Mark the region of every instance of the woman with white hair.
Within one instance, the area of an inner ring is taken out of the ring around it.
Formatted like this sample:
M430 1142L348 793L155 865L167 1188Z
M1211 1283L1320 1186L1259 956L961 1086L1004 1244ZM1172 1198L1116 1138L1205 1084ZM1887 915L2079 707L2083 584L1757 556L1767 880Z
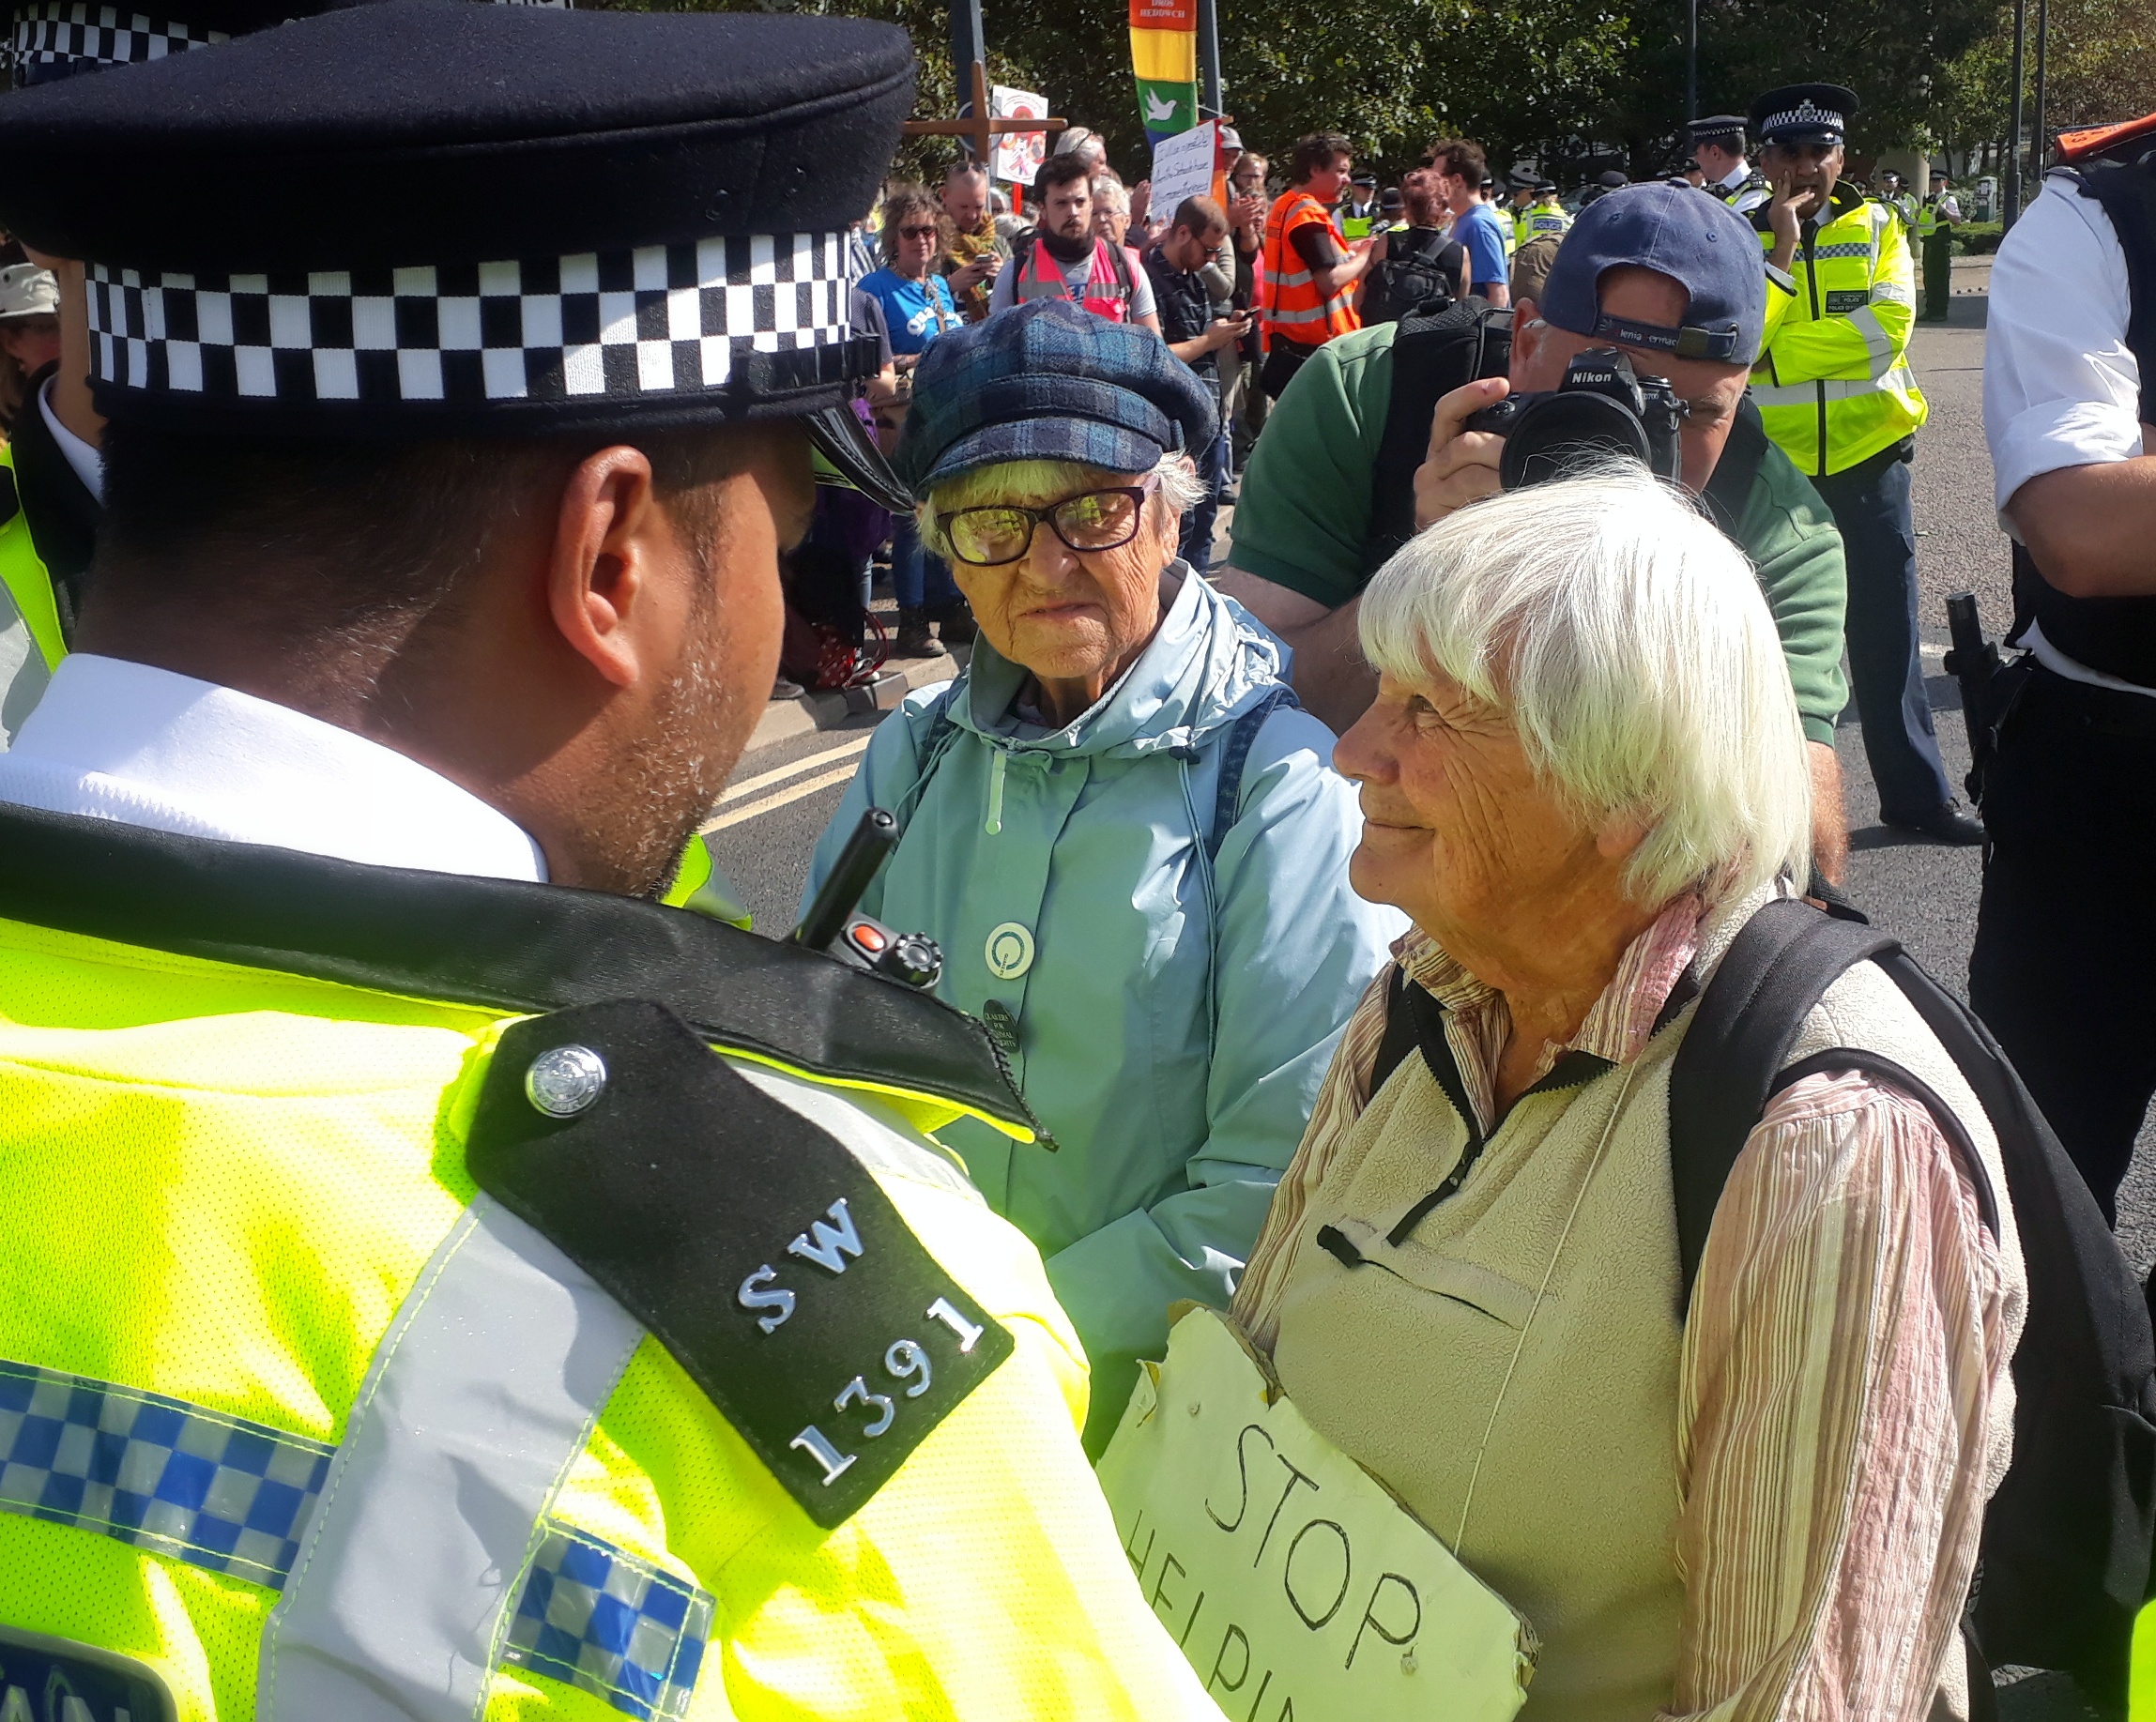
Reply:
M1683 1305L1669 1137L1671 1066L1719 960L1751 915L1808 875L1809 780L1803 735L1771 617L1743 556L1673 489L1620 472L1506 495L1460 511L1410 543L1365 592L1359 628L1381 693L1335 753L1366 814L1351 873L1359 893L1404 908L1415 924L1352 1021L1239 1289L1233 1311L1307 1420L1366 1469L1537 1628L1543 1650L1522 1716L1579 1722L1684 1715L1918 1717L1966 1697L1958 1629L1987 1501L2011 1444L2011 1358L2026 1294L2011 1212L1987 1227L1968 1173L1923 1103L1888 1082L1832 1067L1772 1098L1724 1184L1688 1306ZM1888 978L1861 964L1832 985L1804 1032L1928 1073L1952 1064ZM1934 1081L2003 1193L1995 1137L1965 1085ZM1402 1056L1374 1083L1387 1043Z
M1317 1093L1337 1037L1402 922L1350 890L1346 865L1360 826L1352 787L1327 768L1333 735L1294 707L1274 639L1176 556L1181 516L1200 493L1187 451L1209 448L1216 430L1213 392L1151 332L1043 299L947 336L925 354L896 464L974 609L981 633L966 673L943 689L922 691L879 728L812 862L812 892L867 806L903 818L904 838L862 906L892 926L927 931L944 950L940 996L985 1022L1056 1147L1022 1146L966 1119L942 1131L989 1203L1036 1243L1093 1366L1089 1445L1111 1434L1143 1358L1160 1357L1175 1302L1224 1307Z

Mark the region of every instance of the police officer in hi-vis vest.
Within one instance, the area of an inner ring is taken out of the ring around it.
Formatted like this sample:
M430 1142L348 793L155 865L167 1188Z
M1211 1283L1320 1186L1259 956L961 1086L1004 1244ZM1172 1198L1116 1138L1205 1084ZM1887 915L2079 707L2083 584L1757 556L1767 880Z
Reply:
M1791 283L1769 294L1769 334L1749 389L1769 434L1810 479L1833 513L1843 541L1847 571L1847 641L1852 684L1885 826L1949 844L1979 844L1983 827L1959 808L1941 763L1919 648L1915 554L1908 464L1928 409L1906 358L1915 313L1914 267L1903 217L1841 176L1846 122L1858 106L1855 93L1840 85L1809 83L1770 91L1754 102L1751 121L1773 195L1749 215L1770 262Z
M764 705L781 632L777 558L807 527L813 443L842 465L864 458L847 397L878 359L849 327L845 229L873 196L913 95L911 50L888 25L797 17L589 12L389 0L0 103L0 222L41 251L83 259L107 506L74 648L0 764L0 1711L86 1722L480 1717L1201 1717L1215 1713L1136 1586L1080 1449L1086 1364L1034 1254L923 1133L969 1114L1030 1145L1032 1122L982 1029L914 989L653 903Z
M1690 119L1687 126L1688 138L1704 182L1701 187L1742 215L1748 215L1767 202L1771 190L1765 176L1746 159L1745 117L1733 114L1716 114Z

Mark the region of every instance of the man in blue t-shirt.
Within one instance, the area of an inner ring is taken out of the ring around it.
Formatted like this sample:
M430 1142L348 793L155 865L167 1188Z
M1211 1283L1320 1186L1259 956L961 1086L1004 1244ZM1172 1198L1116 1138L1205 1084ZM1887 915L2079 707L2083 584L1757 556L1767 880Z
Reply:
M1424 163L1436 176L1440 194L1455 217L1450 236L1465 248L1472 271L1471 292L1498 307L1509 306L1509 272L1500 216L1480 199L1479 189L1489 171L1481 145L1464 139L1445 139L1432 145Z

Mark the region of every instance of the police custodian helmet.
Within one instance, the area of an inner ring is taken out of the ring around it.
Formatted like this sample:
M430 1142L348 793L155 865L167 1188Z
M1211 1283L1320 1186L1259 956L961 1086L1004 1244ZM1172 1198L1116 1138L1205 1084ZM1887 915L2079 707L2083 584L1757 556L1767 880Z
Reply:
M20 92L0 107L0 223L36 249L85 263L92 387L99 411L118 422L240 434L423 437L634 431L802 417L836 461L857 457L863 439L846 400L879 364L876 341L851 329L846 228L873 204L912 94L913 56L903 31L865 21L767 16L616 14L438 0L390 0L292 22L201 53Z

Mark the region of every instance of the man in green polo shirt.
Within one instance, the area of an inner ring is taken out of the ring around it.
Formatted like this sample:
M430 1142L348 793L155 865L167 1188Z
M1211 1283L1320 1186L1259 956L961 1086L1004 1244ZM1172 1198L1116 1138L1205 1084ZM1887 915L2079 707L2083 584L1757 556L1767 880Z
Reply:
M1743 389L1780 288L1764 277L1743 220L1685 188L1653 185L1615 191L1584 210L1567 236L1540 302L1517 307L1509 376L1473 382L1444 396L1434 411L1429 455L1414 479L1414 523L1419 527L1497 489L1502 437L1462 429L1466 418L1508 393L1556 389L1572 356L1589 346L1619 346L1639 374L1666 376L1689 408L1683 434L1683 481L1751 558L1776 620L1811 750L1815 795L1813 855L1826 880L1840 882L1847 848L1833 725L1848 696L1841 665L1846 593L1843 546L1831 515L1802 474L1766 436ZM1246 467L1230 556L1214 578L1294 648L1293 683L1309 709L1343 733L1374 697L1376 676L1362 657L1356 632L1359 593L1384 555L1373 482L1392 395L1397 325L1382 325L1327 344L1279 399ZM1676 357L1677 343L1716 357Z

